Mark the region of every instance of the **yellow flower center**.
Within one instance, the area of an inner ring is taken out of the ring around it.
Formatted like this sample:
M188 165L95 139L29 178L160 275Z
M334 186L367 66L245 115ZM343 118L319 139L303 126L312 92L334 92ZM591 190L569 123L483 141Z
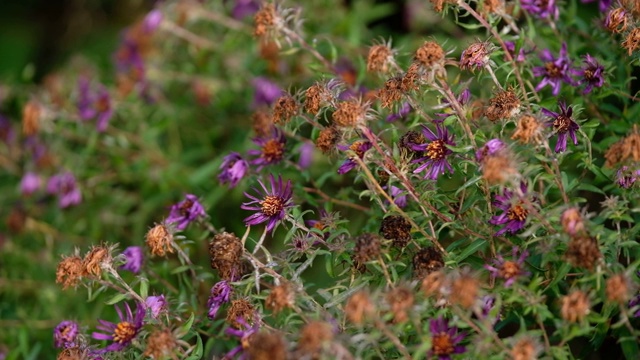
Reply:
M507 214L507 217L511 220L524 221L528 215L528 211L521 206L519 205L513 205L509 210Z
M268 195L261 203L261 210L264 215L269 216L273 216L281 212L284 208L284 204L281 198L276 196Z
M276 139L271 139L266 142L262 148L262 157L269 163L278 161L282 159L284 151L284 146L281 142Z
M454 350L454 347L450 336L446 333L443 332L433 336L432 341L432 346L434 354L438 356L452 354Z
M127 342L131 341L136 335L136 329L135 325L125 321L126 322L121 322L117 324L116 328L113 334L113 341L121 344Z
M433 160L437 160L441 159L445 157L446 145L444 141L439 139L433 141L427 146L426 151L426 156Z

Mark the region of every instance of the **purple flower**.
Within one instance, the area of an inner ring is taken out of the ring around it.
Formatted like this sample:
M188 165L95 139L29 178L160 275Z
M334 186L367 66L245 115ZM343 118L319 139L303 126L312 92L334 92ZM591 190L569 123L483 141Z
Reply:
M484 146L477 150L475 155L478 162L483 162L486 157L490 157L495 155L500 152L506 149L506 144L499 139L492 139L486 142Z
M486 295L482 297L481 301L482 305L481 310L481 318L486 319L489 315L495 304L495 300L494 296ZM499 316L497 316L492 320L493 326L499 320Z
M223 184L228 183L230 188L235 187L238 183L246 174L249 168L249 164L236 152L232 152L224 158L222 163L219 169L222 170L218 176L219 181Z
M47 187L47 193L57 195L58 199L59 208L66 208L70 206L79 204L82 199L82 194L77 186L75 177L70 172L66 172L55 175L48 180Z
M631 309L635 307L637 307L634 312L633 317L635 318L639 318L640 316L640 294L637 295L629 301L628 307Z
M242 204L241 209L254 211L258 211L250 216L244 219L246 226L261 224L259 223L268 222L266 231L272 231L275 227L277 223L283 220L286 214L286 209L293 206L292 199L292 185L290 180L283 186L282 178L279 175L277 182L272 174L269 174L271 187L269 191L260 179L258 181L263 191L256 188L253 189L258 193L259 197L255 197L245 192L245 194L251 201Z
M573 85L574 83L570 76L572 74L576 72L571 69L571 61L568 56L566 43L563 43L560 52L559 57L556 59L548 49L543 50L539 58L544 62L543 66L534 67L532 70L534 75L538 77L543 76L542 81L536 86L535 90L538 91L548 85L552 86L552 93L555 97L559 94L562 82Z
M73 347L77 344L75 342L79 332L79 326L77 322L68 320L64 320L55 327L54 332L54 344L56 348L64 348Z
M439 108L445 109L445 112L440 113L436 113L432 121L436 124L440 124L448 117L452 115L452 107L448 99L444 99L438 107ZM471 97L471 91L467 88L458 95L456 99L460 106L463 106L468 103Z
M175 228L178 230L183 230L192 222L206 216L204 208L199 202L197 197L191 194L187 194L184 200L179 203L172 206L170 210L170 214L165 223L178 223Z
M521 0L521 7L529 13L540 19L556 20L559 15L559 10L557 6L555 0Z
M412 163L417 163L421 164L412 172L417 173L427 170L424 177L426 179L437 180L438 176L445 173L447 169L451 173L453 173L453 169L447 160L447 156L453 153L447 146L455 146L453 139L453 135L448 133L447 129L438 124L435 133L426 126L422 125L422 133L428 142L424 144L411 144L410 147L415 151L423 151L425 156L421 158L412 161Z
M217 283L212 287L210 292L210 296L207 302L208 312L208 318L212 320L214 319L221 305L230 301L230 297L233 290L228 281L222 280Z
M232 15L234 19L240 20L257 12L260 8L260 3L256 0L235 0L232 11Z
M409 103L407 102L403 102L401 106L398 110L398 112L388 115L386 119L387 122L392 122L400 119L404 119L407 115L413 111L413 109Z
M270 106L279 98L284 94L284 91L275 83L263 77L256 77L252 82L255 91L253 104L255 108L256 107L261 105Z
M465 352L466 350L464 346L458 344L464 339L465 335L464 333L458 333L458 328L454 326L449 326L448 322L449 321L439 316L438 318L430 321L430 330L432 337L432 346L429 353L431 356L435 355L441 360L450 360L452 354L460 354Z
M270 137L258 137L253 139L254 143L262 148L260 150L254 149L249 150L247 154L258 157L251 161L251 164L257 166L258 170L262 169L264 166L274 164L279 162L283 159L285 151L286 139L283 132L279 128L274 128Z
M41 188L42 182L40 176L35 173L31 172L26 172L23 177L20 184L20 190L23 196L28 196L30 195Z
M605 12L610 6L612 2L612 0L599 0L599 11L601 12ZM590 3L596 1L594 0L581 0L582 3Z
M632 170L632 169L625 165L620 168L617 172L616 177L616 183L622 188L627 189L631 188L640 177L640 169L636 170Z
M308 142L304 142L298 149L299 154L300 154L298 162L298 166L303 169L309 168L311 166L313 159L313 155L315 147L314 143Z
M576 72L576 74L582 77L579 81L579 85L586 84L583 94L587 94L591 92L594 87L602 87L604 83L604 67L594 58L590 55L586 53L584 61L585 66L581 69Z
M500 236L508 232L512 234L524 228L529 211L522 206L522 201L518 199L512 191L505 189L503 195L496 195L492 205L503 211L502 214L493 216L489 221L490 224L497 225L506 225L496 233L494 236ZM520 187L523 197L527 192L527 185L523 182Z
M544 108L543 108L541 113L552 118L547 122L546 126L553 126L554 130L558 135L558 139L555 148L555 153L565 152L567 145L567 137L570 137L576 146L578 142L576 132L579 128L579 125L571 118L572 114L572 106L567 107L565 103L559 100L560 114L556 113Z
M247 323L243 318L239 317L236 321L241 324L244 328L244 330L236 329L230 327L225 330L225 333L236 337L240 340L240 344L225 355L223 359L231 359L241 353L240 359L245 359L243 352L250 340L253 335L258 332L259 328L258 321L252 326Z
M485 265L484 267L491 272L492 278L501 278L505 280L505 287L509 287L517 281L518 277L530 275L524 268L524 262L529 253L526 250L521 252L519 257L518 255L519 249L517 246L512 248L512 260L505 260L500 253L493 261L493 265Z
M164 295L160 295L158 296L148 296L145 301L145 305L147 309L150 309L151 315L156 320L161 313L161 312L166 311L167 303Z
M113 114L111 98L107 89L103 86L99 85L98 90L94 92L91 91L89 80L85 77L81 77L78 84L79 92L79 96L77 105L80 118L84 120L89 120L96 119L96 125L99 132L105 131L108 125L109 121Z
M11 122L9 119L2 115L0 115L0 140L5 143L9 143L13 141L15 133L14 132Z
M143 324L145 313L144 305L136 304L136 314L132 314L131 308L125 302L125 314L121 310L116 304L115 308L119 318L118 324L100 319L97 321L101 324L96 327L100 332L93 332L91 337L97 340L104 340L113 342L105 348L98 351L99 354L115 351L121 351L127 347L137 335Z
M400 208L404 208L407 204L407 194L402 189L392 185L390 185L390 191L389 193L393 200L395 204L396 205Z
M125 259L125 264L120 267L120 269L132 272L132 273L137 274L139 273L142 265L143 257L142 247L138 246L131 246L126 248L123 252Z
M145 33L149 34L155 32L159 27L162 22L163 18L162 12L158 9L154 9L148 13L145 17L143 21L143 28Z
M343 145L338 145L338 148L343 151L351 150L356 155L350 155L348 159L345 160L338 170L338 174L344 174L348 172L357 167L358 163L355 159L356 156L361 159L363 158L365 153L372 147L372 143L368 141L356 141L348 147Z
M532 52L534 51L532 50L525 50L524 48L520 48L517 54L516 53L516 43L511 41L505 41L505 45L510 54L516 63L517 62L524 62L526 59L526 55Z

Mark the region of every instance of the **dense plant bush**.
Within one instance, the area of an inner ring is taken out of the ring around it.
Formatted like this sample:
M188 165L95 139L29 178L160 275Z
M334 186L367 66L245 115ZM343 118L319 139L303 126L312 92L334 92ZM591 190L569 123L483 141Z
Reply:
M640 134L635 123L639 113L636 78L640 40L640 4L634 1L586 3L575 1L406 1L403 33L381 27L394 5L323 0L295 2L232 1L165 1L123 32L110 70L78 57L37 86L9 86L2 99L0 125L5 227L2 239L3 330L0 337L6 359L55 357L59 359L190 358L312 359L398 358L487 359L586 358L595 353L637 360L640 317L637 189L640 176Z

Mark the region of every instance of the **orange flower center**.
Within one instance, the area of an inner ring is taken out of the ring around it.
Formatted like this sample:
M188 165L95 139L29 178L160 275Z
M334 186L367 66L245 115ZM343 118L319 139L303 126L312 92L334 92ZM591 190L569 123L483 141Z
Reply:
M452 354L454 350L454 347L450 336L446 333L443 332L433 336L432 341L432 346L434 354L439 356Z
M518 275L520 271L520 266L516 263L512 261L506 261L502 266L500 270L500 275L505 279L510 279Z
M354 142L350 147L350 151L351 150L356 153L356 155L360 158L362 158L364 155L364 151L361 150L361 148L364 143L365 142L360 141L356 141L358 142Z
M521 206L519 205L513 205L509 210L507 214L507 217L511 220L524 221L528 215L528 211Z
M281 160L283 156L284 150L284 146L281 142L276 139L269 139L264 145L262 149L262 157L268 162L275 162Z
M268 195L261 203L261 210L264 215L269 216L273 216L281 212L284 208L284 204L281 198L276 196Z
M553 62L548 62L546 63L545 64L545 68L547 73L549 77L554 78L560 78L562 74L561 69L556 66Z
M433 141L427 146L426 151L426 156L433 160L437 160L442 159L445 157L446 146L444 141L439 139Z
M568 117L563 115L559 115L554 121L553 125L555 130L562 133L566 132L570 129L571 119Z
M193 205L193 201L191 200L185 200L182 204L179 209L180 214L184 216L186 216L188 215L190 210Z
M117 324L116 328L113 334L113 341L121 344L127 342L131 341L136 335L136 329L135 325L125 321L126 322L121 322Z

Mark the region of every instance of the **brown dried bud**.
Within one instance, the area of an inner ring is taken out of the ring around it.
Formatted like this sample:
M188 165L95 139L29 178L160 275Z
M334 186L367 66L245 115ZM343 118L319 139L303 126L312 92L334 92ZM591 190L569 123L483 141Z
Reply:
M295 294L290 284L288 283L282 283L282 284L273 288L270 293L265 302L267 309L271 309L274 313L278 313L285 308L293 308L295 301Z
M320 351L325 343L332 341L334 336L332 326L326 322L318 321L312 321L305 325L302 330L300 338L298 342L298 347L302 354L313 355Z
M82 258L76 255L72 256L66 257L61 260L57 267L56 272L56 283L62 284L64 290L71 286L75 287L78 283L81 277L83 276L84 270Z
M429 69L435 65L443 63L445 54L444 51L440 45L433 41L425 41L421 47L415 52L414 60L421 64L424 68Z
M624 274L616 274L607 280L606 285L606 295L608 301L613 302L620 304L624 304L629 300L630 296L629 282Z
M465 70L470 70L481 69L485 67L489 63L490 59L490 54L493 49L493 45L488 42L477 42L472 44L466 49L462 52L461 57L459 64L460 69Z
M386 299L391 309L393 316L393 323L401 323L406 322L409 318L407 312L410 311L414 304L414 296L412 290L404 286L400 286L393 289L386 295Z
M443 287L446 285L447 281L446 275L440 270L437 270L426 275L423 279L421 285L421 290L427 297L436 296L440 296L442 292Z
M516 169L513 156L506 151L494 155L485 157L482 164L482 176L490 185L503 184L512 178L515 178L518 174L518 170Z
M57 359L58 360L88 360L89 358L87 351L82 349L78 346L74 347L67 348L63 350L58 354Z
M523 337L516 342L512 348L510 352L513 360L538 360L538 355L542 349L540 344L533 339L528 337Z
M265 36L271 28L275 25L276 13L276 9L274 4L270 3L265 3L259 11L255 14L254 19L255 26L254 31L254 36L259 37Z
M316 147L324 153L328 153L335 149L335 145L340 135L339 130L333 126L329 126L320 131L319 135L315 142Z
M432 2L433 10L437 12L442 12L444 3L445 3L445 0L430 0L431 4Z
M514 133L510 139L517 140L523 143L535 143L533 144L541 143L543 138L542 134L543 126L536 118L530 115L522 115L519 120Z
M418 84L421 79L420 68L420 64L416 63L412 63L409 67L407 71L402 79L402 85L401 90L405 93L409 92L418 88Z
M352 295L348 300L345 306L344 311L346 315L348 320L355 324L359 325L363 323L365 319L370 317L374 315L376 309L374 304L371 301L369 296L367 292L361 290Z
M257 111L252 114L252 127L254 131L258 137L269 137L273 132L274 125L272 120L269 114L263 111Z
M411 232L412 227L410 222L403 217L394 215L395 216L389 216L383 219L379 233L386 239L393 240L393 245L397 247L402 248L406 246L412 239Z
M566 321L573 323L581 321L590 311L590 303L587 294L579 290L577 290L566 296L561 299L562 304L561 309L561 317Z
M504 13L504 0L484 0L483 3L483 13L487 14L500 13Z
M231 326L237 329L242 329L243 325L237 320L240 318L250 324L254 322L255 311L254 307L245 299L239 299L235 300L232 300L231 304L227 312L226 322Z
M640 28L635 28L631 30L622 43L622 47L628 51L628 55L631 56L636 49L640 46Z
M631 133L626 137L613 144L607 151L605 154L605 160L606 158L605 166L609 167L613 167L618 164L628 161L639 162L640 160L640 136L637 125L634 125Z
M102 267L111 267L112 258L110 250L108 247L102 245L100 246L94 246L85 256L82 263L83 269L83 276L92 276L96 278L100 278L102 273Z
M430 247L425 247L419 250L417 254L413 258L413 274L414 278L419 279L423 279L428 275L441 269L444 267L444 262L442 253L436 248L432 246Z
M307 89L305 93L305 101L304 105L305 111L311 114L316 115L319 111L321 107L330 98L330 94L325 87L320 85L316 83Z
M173 235L167 228L164 224L157 224L147 232L146 237L146 243L149 248L152 255L163 256L167 253L172 253L174 252L172 244L173 242Z
M569 243L566 255L567 260L574 266L581 267L591 270L593 269L595 265L602 256L596 239L586 234L582 236L573 237Z
M494 97L489 100L489 106L485 110L485 116L493 122L498 120L511 118L517 115L520 111L520 101L514 91L508 90L498 92Z
M353 127L357 125L365 122L368 106L353 100L339 102L336 111L332 115L333 122L336 126L345 127Z
M278 124L285 123L289 122L291 118L297 114L298 109L298 105L296 101L292 96L288 95L281 96L283 97L278 98L274 106L273 117L274 123Z
M609 11L605 20L605 27L610 31L614 33L621 33L626 31L628 27L628 22L630 21L630 17L627 11L623 7L619 7Z
M219 275L223 280L234 281L234 278L240 275L241 269L241 259L244 249L241 241L238 237L231 233L224 232L214 236L212 240L209 244L209 252L212 270L218 270Z
M583 220L581 212L578 208L573 207L567 209L562 213L561 218L561 223L565 232L571 236L584 233L585 229Z
M154 330L147 338L146 348L144 352L144 356L151 357L154 359L162 359L172 357L174 352L178 347L177 341L173 333L168 329L163 329L161 330Z
M380 89L378 93L378 97L382 103L382 108L392 108L395 103L399 101L402 97L403 92L402 91L403 87L402 83L403 79L402 77L393 77L385 82L384 88Z
M367 71L370 72L387 73L390 65L394 63L394 54L392 49L386 44L373 45L369 50L367 60Z
M284 339L278 333L264 331L260 331L252 336L249 341L249 345L246 351L249 355L248 358L252 360L283 360L287 359L286 345Z
M419 145L423 144L427 141L424 136L421 132L413 131L409 131L400 138L399 146L400 150L407 156L408 160L420 158L424 156L424 152L417 150L413 150L412 145Z
M352 257L354 266L357 270L362 272L366 269L365 264L367 262L378 258L380 254L381 248L380 239L375 234L366 233L359 236L355 239L356 244L354 250Z
M23 127L23 135L30 136L35 134L39 131L40 125L41 112L41 107L39 103L33 100L25 105L23 109L22 123Z
M451 285L448 300L453 304L459 305L463 308L468 309L473 306L478 296L479 288L478 280L469 273L464 272L454 276L450 281Z

